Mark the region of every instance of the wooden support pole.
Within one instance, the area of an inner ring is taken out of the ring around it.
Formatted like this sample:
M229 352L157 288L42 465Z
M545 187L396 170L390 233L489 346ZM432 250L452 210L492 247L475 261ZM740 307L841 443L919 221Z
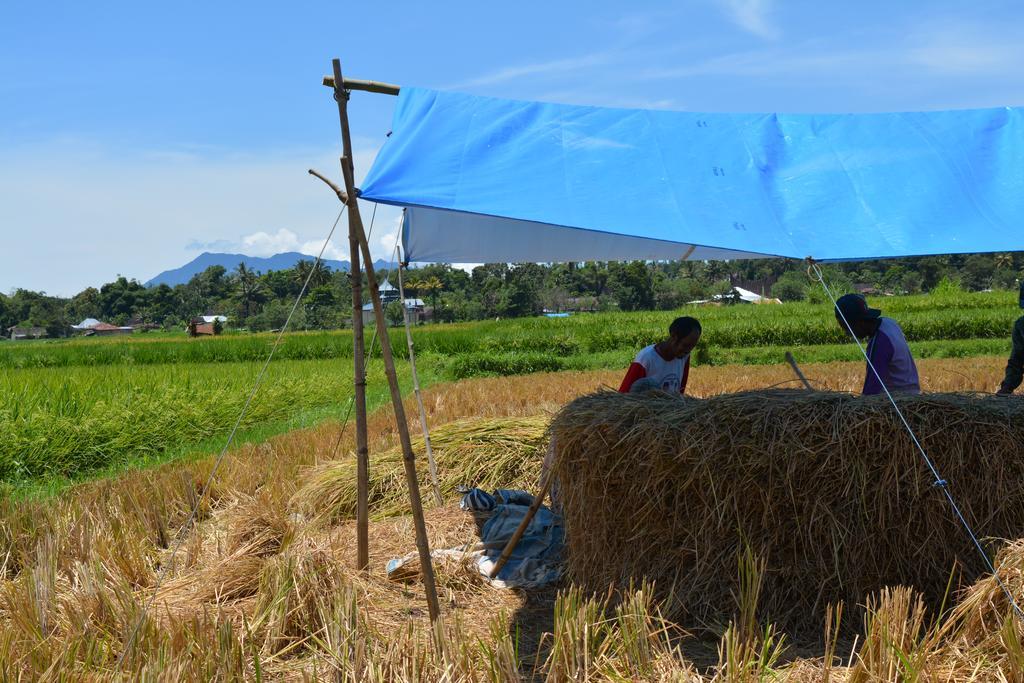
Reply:
M803 384L806 390L810 391L814 390L812 386L807 379L799 367L792 353L788 351L785 354L785 358L797 376Z
M402 303L404 324L414 392L418 407L420 422L422 430L433 492L436 504L439 506L443 505L443 499L440 488L437 467L432 448L424 405L415 362L414 345L411 333L408 316L408 310L405 304L405 295L403 277L404 266L399 262L398 273L399 290Z
M490 578L494 579L505 565L521 539L530 523L540 508L549 490L554 479L554 461L552 460L550 467L545 471L540 491L529 508L512 536L509 540L491 571Z
M351 144L347 111L347 93L335 88L335 96L339 104L339 113L347 161L342 164L349 201L350 228L358 240L365 267L382 353L403 454L403 458L421 568L431 621L436 622L441 616L421 500L413 450L384 313L369 247L363 227L358 207L351 156ZM336 83L344 83L339 60L334 59L332 63Z
M331 188L342 203L346 205L348 204L348 195L342 190L332 181L324 175L314 169L309 169L308 173L320 179Z
M350 265L350 282L352 298L352 306L354 382L354 398L356 409L357 506L357 568L364 571L369 570L369 514L368 510L369 464L367 422L364 326L362 308L362 275L360 263L360 247L357 234L352 230L353 214L352 207L357 201L350 191L349 225Z
M345 79L341 81L337 80L336 76L329 75L323 77L323 85L334 89L337 82L343 82L342 90L356 90L396 96L400 93L400 86L392 84L374 81L359 79Z
M346 185L345 193L336 189L339 199L344 195L348 208L349 241L350 249L350 282L352 297L352 309L354 380L354 397L356 421L357 497L356 515L357 539L357 568L364 571L369 568L368 529L368 510L369 466L367 425L364 328L362 313L362 282L358 225L361 231L361 223L354 186L349 181L353 176L352 152L347 113L347 93L337 89L334 96L337 102L343 143L342 172ZM334 60L333 66L339 82L341 82L340 61Z

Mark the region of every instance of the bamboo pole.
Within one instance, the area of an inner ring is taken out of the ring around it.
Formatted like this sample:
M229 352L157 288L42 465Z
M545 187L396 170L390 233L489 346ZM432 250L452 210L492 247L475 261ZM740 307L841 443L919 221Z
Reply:
M345 198L348 208L350 259L350 279L352 298L352 309L354 376L354 398L356 417L357 503L356 509L357 545L357 568L365 571L369 568L368 531L368 509L369 467L367 425L364 328L362 313L362 283L358 226L361 231L361 224L356 193L349 179L353 177L352 150L347 113L347 93L342 90L335 90L335 97L338 107L343 146L343 155L341 159L342 172L346 185ZM342 82L339 60L334 60L333 66L338 82ZM336 191L340 199L342 195L341 191Z
M807 379L799 367L794 356L791 352L787 351L785 354L785 358L797 376L803 384L807 391L814 391L812 386Z
M308 173L313 176L319 178L333 190L340 201L347 206L348 203L348 195L342 190L332 181L324 175L314 169L309 169Z
M405 295L403 278L404 264L399 263L398 272L399 291L402 303L404 324L414 391L417 402L421 427L423 435L435 502L439 506L443 505L443 498L440 490L437 467L432 448L424 405L415 362L414 345L409 324L408 311L405 305Z
M343 90L358 90L382 94L397 96L400 91L400 86L392 84L374 81L359 79L344 79L339 81L336 76L327 75L323 77L323 85L331 88L335 88L335 84L339 82L343 83Z
M347 162L341 165L345 176L346 191L350 199L349 209L350 227L358 240L365 266L380 344L401 444L423 581L426 592L431 622L437 622L440 616L435 580L424 519L413 450L385 318L371 255L358 208L351 155L351 144L347 111L347 93L336 88L335 97L339 104L339 113ZM332 63L336 83L344 83L339 60L335 58Z
M350 201L349 214L350 277L352 304L354 382L354 399L356 406L357 510L357 568L366 572L369 567L369 515L368 510L369 464L367 424L364 328L362 310L362 278L358 237L353 230L352 207L358 200L349 192Z

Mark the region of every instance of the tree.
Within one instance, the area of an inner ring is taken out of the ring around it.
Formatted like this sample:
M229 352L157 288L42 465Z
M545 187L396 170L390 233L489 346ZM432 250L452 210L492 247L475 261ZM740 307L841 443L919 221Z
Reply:
M833 296L837 298L842 295L853 291L853 283L846 273L834 265L822 266L822 276ZM811 302L817 304L832 303L818 281L810 283L807 289L807 299Z
M540 314L542 307L539 292L539 288L543 278L543 270L541 266L533 263L517 264L507 271L504 285L501 289L498 306L500 315L510 317L520 317Z
M560 312L569 308L570 298L567 290L557 286L546 287L541 293L541 301L545 309Z
M713 281L720 280L726 277L729 273L729 267L724 261L716 260L705 262L705 272L708 278Z
M590 294L596 297L600 297L608 292L609 270L606 264L599 262L585 262L582 267L576 269L575 276L575 281L578 288L573 294Z
M1016 288L1018 281L1018 273L1010 269L1000 268L995 271L992 275L991 282L992 287L1000 289L1009 290Z
M271 299L281 300L286 299L290 299L294 300L300 290L303 282L297 282L294 270L283 270L281 271L271 271L261 276L260 278L263 288L268 291Z
M474 268L471 275L474 298L479 302L479 308L474 309L482 312L481 317L494 317L502 314L505 307L503 303L505 284L505 279L508 273L508 266L504 264L485 264Z
M693 300L705 298L706 294L704 286L696 279L685 277L677 277L673 278L659 273L659 277L655 278L654 287L655 305L658 310L674 310Z
M442 281L436 276L430 276L418 280L410 281L405 287L418 295L425 294L431 296L431 306L436 320L438 308L437 303L438 296L444 288Z
M773 297L777 298L784 302L793 301L802 301L807 297L808 279L806 274L796 271L787 271L781 275L773 286L771 292Z
M311 290L306 296L305 302L306 316L306 325L313 328L322 329L338 327L340 313L338 300L333 287L328 284L319 286Z
M993 260L995 268L1002 269L1012 270L1014 265L1014 255L1011 253L999 253L994 255Z
M292 303L281 300L272 300L267 303L260 312L252 317L248 322L249 329L255 331L280 330L284 326L292 307ZM303 328L305 324L305 310L300 306L293 315L289 329L294 330Z
M14 326L18 321L14 316L14 310L10 298L0 292L0 338L4 335L9 327Z
M634 261L625 265L614 263L609 266L608 289L617 301L620 309L626 311L649 310L654 308L654 294L650 271L645 263L641 261Z
M951 259L947 256L922 257L914 263L914 269L922 276L922 288L927 291L931 291L941 280L955 274L955 272L951 265Z
M914 270L909 270L901 277L900 286L901 291L907 294L915 294L921 292L923 284L923 279L920 273Z
M99 304L100 312L105 319L112 320L118 323L122 323L133 317L137 309L141 308L145 300L145 287L133 279L129 280L120 275L114 282L105 284L100 288L99 297Z
M394 326L400 326L404 324L404 318L405 312L404 307L404 303L400 301L392 301L385 306L385 317L389 325Z
M33 327L42 327L46 329L48 335L52 337L63 337L68 335L70 323L65 314L63 302L60 298L40 296L31 305L27 323Z
M188 283L175 287L176 309L178 316L183 320L187 320L200 314L204 313L207 307L207 299L202 293L200 286L195 277Z
M102 317L100 298L100 291L93 287L87 287L69 300L65 307L67 317L77 323L87 318L98 318Z
M307 291L330 283L331 275L330 269L318 260L314 261L300 260L295 265L293 269L294 276L299 288L308 280Z
M265 302L263 286L258 274L247 268L243 261L237 267L234 277L236 284L235 294L242 308L243 318L247 320L252 313L253 306Z
M976 291L990 288L992 284L994 266L993 259L990 255L974 254L967 258L962 269L962 283L967 290Z
M144 310L139 312L147 321L158 322L165 325L174 318L178 299L175 290L165 284L161 284L148 290L145 297L146 304Z
M214 265L209 267L194 277L190 282L195 282L203 297L209 301L218 301L229 296L232 286L226 270L223 266L218 265Z

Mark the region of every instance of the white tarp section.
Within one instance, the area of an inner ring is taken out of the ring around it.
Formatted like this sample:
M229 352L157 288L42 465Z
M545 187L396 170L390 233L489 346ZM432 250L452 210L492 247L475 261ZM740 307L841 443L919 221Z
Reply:
M685 243L584 230L527 221L453 211L414 207L406 210L403 226L403 247L406 254L414 255L417 262L490 262L499 254L504 262L541 262L639 260L712 260L758 258L767 256L750 252L693 245Z

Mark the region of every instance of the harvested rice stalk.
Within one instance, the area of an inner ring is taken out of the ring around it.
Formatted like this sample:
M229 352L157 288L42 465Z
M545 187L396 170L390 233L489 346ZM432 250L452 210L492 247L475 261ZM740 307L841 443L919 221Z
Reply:
M602 392L575 400L552 423L565 515L569 579L595 593L647 578L655 581L670 617L692 627L721 625L733 618L731 596L739 593L735 569L738 555L747 547L767 562L758 616L794 631L818 631L828 602L862 606L870 593L889 585L908 585L921 591L927 604L938 606L946 592L951 568L971 579L985 570L886 398L791 391L769 391L724 395L702 400ZM966 517L983 537L1020 537L1024 508L1024 401L937 394L896 399L950 486Z
M1014 629L1018 637L1024 637L1024 622L1017 618L1004 592L992 574L980 578L963 592L944 625L944 635L951 640L959 641L960 646L979 647L988 651L999 650L1006 637L1005 629L1008 624ZM1024 539L1017 539L1006 544L996 556L994 564L1003 583L1014 596L1019 606L1024 600Z
M532 488L539 477L539 470L546 442L547 417L460 420L437 427L431 432L431 442L438 465L442 494L450 499L456 492L456 487L463 484L487 489L517 487ZM354 458L347 457L315 467L309 474L304 485L293 498L292 506L312 518L328 523L354 517L357 495ZM380 518L408 513L408 501L400 449L393 449L377 455L371 454L369 502L373 517ZM421 437L413 441L414 451L419 455L425 451ZM420 476L424 477L425 467L420 469Z

